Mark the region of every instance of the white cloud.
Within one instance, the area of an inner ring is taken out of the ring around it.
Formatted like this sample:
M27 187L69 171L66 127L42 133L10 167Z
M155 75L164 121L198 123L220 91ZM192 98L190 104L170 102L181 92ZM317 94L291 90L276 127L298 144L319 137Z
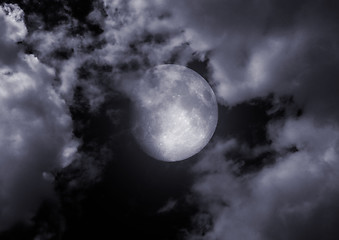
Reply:
M0 45L10 45L13 52L9 51L7 55L13 59L9 62L4 60L5 56L0 55L0 150L1 154L0 165L0 182L1 186L0 197L0 231L4 230L19 221L29 221L34 215L41 202L45 199L53 196L53 188L50 182L45 180L46 172L62 166L65 161L69 162L73 155L67 149L75 145L71 138L72 125L65 103L54 90L51 84L55 71L40 63L38 59L32 55L25 55L13 41L24 37L23 33L26 28L21 17L16 19L17 13L21 14L21 10L15 5L5 5L0 11L0 17L1 27L8 31L0 40ZM5 15L3 11L9 11L8 7L12 10ZM10 32L20 30L14 34Z
M26 27L23 23L24 14L22 10L15 4L3 4L2 7L2 11L0 11L1 21L4 21L4 24L2 24L3 29L1 30L3 36L6 36L7 39L11 41L19 41L23 39L27 33L27 31ZM6 15L8 17L3 17Z
M128 86L133 84L133 80L137 80L141 73L153 66L169 61L176 54L176 63L185 65L192 57L193 52L187 44L187 36L169 21L168 17L159 18L165 12L156 5L144 0L136 1L116 1L106 0L104 4L105 15L96 8L89 14L88 19L100 25L104 31L100 36L94 36L87 32L82 32L83 35L75 36L70 33L74 27L68 23L62 24L50 31L39 29L31 33L26 41L33 46L39 57L43 62L55 68L61 81L58 91L70 104L72 101L74 86L81 86L86 96L90 101L91 110L95 110L103 103L106 94L111 95L111 87L128 93ZM61 49L73 51L67 59L57 59L54 53ZM90 73L86 81L79 81L80 68L86 65L84 69ZM94 67L104 65L112 67L112 72L101 72ZM77 25L75 20L72 24Z
M107 46L99 52L108 61L113 64L120 62L125 59L135 58L139 60L142 58L147 58L151 67L160 64L169 59L174 50L187 42L187 40L181 29L173 25L171 21L167 17L160 18L165 12L156 5L146 1L143 0L139 1L125 1L121 2L113 1L105 1L107 7L108 16L105 21L105 35L108 42ZM179 54L181 63L185 64L191 57L184 48ZM130 48L130 44L135 44L138 49L139 53L133 53ZM151 37L157 36L163 39L157 39L161 42L157 43L155 39L146 40L147 34ZM141 67L147 68L150 66L144 66L141 63Z
M289 94L294 96L297 103L303 106L308 102L306 109L329 115L338 119L338 114L330 110L328 106L337 101L339 85L336 80L338 76L336 54L338 47L338 36L334 22L333 15L336 9L327 4L319 6L315 1L304 5L302 0L295 2L293 7L286 6L282 9L278 2L258 1L251 1L244 5L240 2L215 0L209 1L199 1L172 1L164 6L173 13L172 23L187 30L187 34L194 37L189 38L192 48L198 51L210 50L209 59L209 68L211 72L210 81L214 83L217 96L220 103L233 106L256 97L263 97L271 93L279 95ZM312 91L312 97L308 96ZM327 13L328 17L323 17Z
M233 142L216 143L194 169L199 177L193 189L197 195L204 214L208 213L212 216L214 224L210 230L202 239L267 239L313 239L312 236L323 236L322 239L329 239L319 223L327 216L332 217L326 223L330 232L335 230L339 220L336 216L331 216L331 212L338 209L330 206L338 200L339 162L339 130L337 126L322 126L309 118L291 119L270 125L270 137L273 141L273 150L278 151L277 163L266 167L257 173L241 176L236 176L233 170L237 168L229 160L225 159L224 154L231 149L239 146L230 144ZM285 149L294 144L299 150L293 153L286 153ZM192 235L192 239L198 236Z

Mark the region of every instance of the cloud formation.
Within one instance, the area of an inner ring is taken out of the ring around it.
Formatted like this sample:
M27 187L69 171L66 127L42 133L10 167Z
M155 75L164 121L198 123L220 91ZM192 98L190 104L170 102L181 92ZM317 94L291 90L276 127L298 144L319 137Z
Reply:
M72 154L76 149L76 144L72 140L72 124L65 103L55 91L52 86L54 71L41 63L35 56L24 54L20 46L16 42L23 39L27 31L23 21L23 13L17 5L5 4L0 9L1 32L7 33L1 35L0 42L1 49L5 49L0 56L0 113L1 117L0 124L0 156L0 231L4 230L16 223L21 221L25 222L31 220L40 204L44 199L53 197L53 189L48 172L69 164L72 159Z
M225 152L241 147L238 143L232 140L224 142L216 142L195 167L194 170L197 174L197 181L192 190L197 196L202 212L195 217L198 218L208 213L213 223L207 231L201 232L198 225L188 239L304 239L335 239L338 234L336 227L339 221L336 203L339 196L338 187L339 173L338 153L339 135L338 127L330 126L322 127L310 119L306 118L292 119L270 125L270 137L273 142L273 150L279 153L275 164L268 166L257 172L240 176L236 174L238 167L229 159L225 158ZM286 153L286 149L295 144L299 151Z
M166 6L171 8L176 18L175 22L183 27L189 35L194 36L190 45L211 51L209 58L210 79L213 83L219 102L227 106L234 106L252 99L273 94L272 110L268 115L281 107L280 97L291 96L296 105L302 108L301 116L284 114L280 119L271 119L266 127L267 137L271 143L265 146L258 146L253 149L242 146L246 143L222 139L217 140L211 148L194 168L198 179L193 189L202 211L196 218L208 215L213 223L206 221L207 230L198 224L189 239L335 239L338 234L335 227L338 223L338 208L334 206L339 194L337 189L338 175L338 111L337 107L339 86L338 81L338 29L337 20L338 5L333 2L299 1L293 3L281 3L277 1L250 1L245 4L240 1L214 1L185 1L177 1ZM248 150L247 157L254 154L264 148L274 154L274 163L254 172L239 175L239 166L231 159L229 152ZM291 106L286 106L286 112L292 111ZM199 227L205 230L199 232Z
M324 97L324 86L327 90L338 91L336 80L338 72L333 70L338 60L336 54L338 49L337 42L338 37L337 14L338 6L334 2L328 1L320 3L316 1L297 1L293 3L282 3L278 1L250 1L245 4L240 1L221 1L217 0L207 1L196 1L198 2L182 1L176 1L166 6L173 9L173 13L176 18L176 23L184 28L188 35L196 36L191 39L192 45L198 48L212 51L209 66L212 72L212 80L216 85L215 89L220 101L228 105L233 105L258 96L262 97L269 93L286 94L293 94L299 104L303 104L310 99L306 95L312 91L312 101L315 101L314 106L321 105Z

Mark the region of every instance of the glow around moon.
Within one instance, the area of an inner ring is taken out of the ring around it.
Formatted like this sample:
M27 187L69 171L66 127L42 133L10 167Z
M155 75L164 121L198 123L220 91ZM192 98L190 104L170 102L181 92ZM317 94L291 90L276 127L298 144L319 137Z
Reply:
M201 151L210 140L215 130L218 119L218 113L216 99L213 91L206 81L197 73L190 69L182 66L169 64L167 65L160 65L148 70L136 86L134 94L133 115L132 121L133 127L133 134L142 149L148 154L154 158L164 161L179 161L190 157Z

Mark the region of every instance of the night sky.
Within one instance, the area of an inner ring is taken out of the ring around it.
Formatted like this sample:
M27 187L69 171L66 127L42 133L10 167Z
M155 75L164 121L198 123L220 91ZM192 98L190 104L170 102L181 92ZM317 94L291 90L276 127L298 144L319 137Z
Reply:
M339 240L339 3L334 0L298 0L294 1L272 0L88 0L1 0L0 11L0 240L146 239L153 240ZM188 67L204 77L215 93L218 104L218 123L212 139L201 152L183 161L165 162L154 159L145 153L133 137L131 124L132 104L135 99L133 88L147 70L161 64L175 64Z

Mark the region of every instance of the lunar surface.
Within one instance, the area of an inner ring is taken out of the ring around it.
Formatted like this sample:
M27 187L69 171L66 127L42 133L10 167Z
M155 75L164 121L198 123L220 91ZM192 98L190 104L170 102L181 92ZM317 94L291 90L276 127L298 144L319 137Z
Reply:
M147 154L156 159L164 161L177 161L186 159L194 155L202 150L210 140L215 130L218 119L218 113L216 99L213 91L207 82L196 72L186 67L177 65L168 64L157 66L147 71L143 77L138 81L134 95L132 124L133 130L133 134L140 146Z

